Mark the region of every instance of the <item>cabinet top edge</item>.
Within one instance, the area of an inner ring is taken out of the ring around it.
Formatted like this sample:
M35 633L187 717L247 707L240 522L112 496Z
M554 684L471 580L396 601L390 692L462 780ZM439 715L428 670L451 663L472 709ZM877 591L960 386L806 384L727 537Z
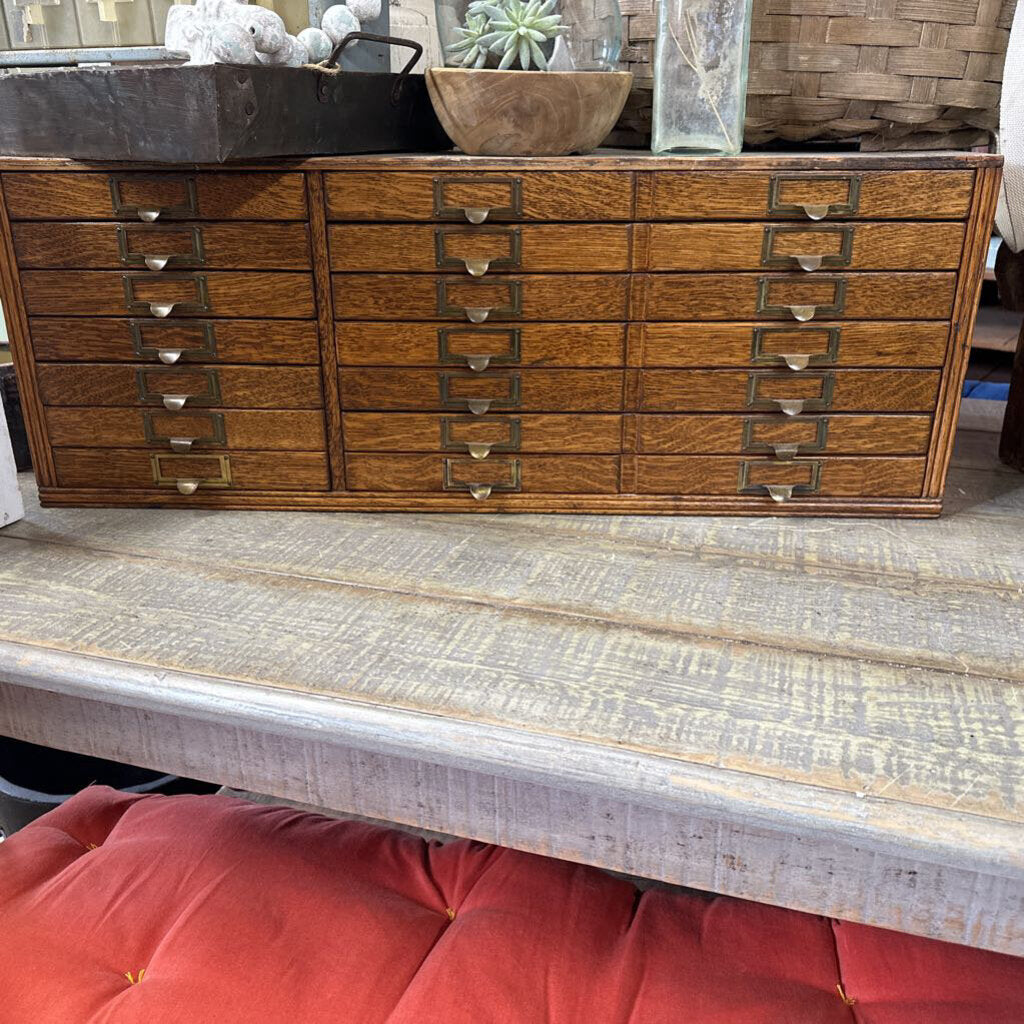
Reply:
M454 170L501 171L559 170L564 171L724 171L793 170L797 171L862 170L927 170L960 169L1001 166L1004 158L999 154L949 151L870 153L753 152L732 156L657 155L638 150L602 150L587 156L525 157L481 157L456 153L422 154L395 153L253 160L218 164L87 161L56 157L0 156L0 171L51 171L163 170L167 168L209 171L384 171L391 170L450 171Z

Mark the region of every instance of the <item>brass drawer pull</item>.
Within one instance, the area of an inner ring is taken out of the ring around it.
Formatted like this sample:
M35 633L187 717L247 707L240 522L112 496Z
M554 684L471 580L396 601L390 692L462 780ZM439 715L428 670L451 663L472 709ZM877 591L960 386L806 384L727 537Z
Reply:
M482 323L492 316L503 317L519 317L522 313L522 282L518 280L508 280L503 282L508 290L508 304L497 306L463 306L452 304L447 293L450 285L457 283L465 287L470 287L464 279L454 281L444 278L439 278L436 283L437 312L440 316L465 315L468 320L475 324ZM492 287L489 283L471 287Z
M493 408L517 408L521 401L521 379L518 373L505 377L485 378L459 373L442 372L438 374L440 401L442 408L466 408L475 415L483 415ZM475 397L460 397L453 394L453 385L460 379L479 380L483 379L504 380L507 387L507 396L493 398Z
M463 460L452 458L445 458L443 472L443 489L447 491L467 490L476 501L485 500L494 492L517 492L521 490L521 461L517 458L501 464L509 469L508 482L486 482L471 478L465 479L459 473L457 468L461 465L473 473L472 467Z
M774 502L783 503L789 501L796 495L807 495L819 493L821 484L822 464L821 460L808 460L798 463L794 462L784 471L788 474L799 467L799 473L806 471L807 481L766 482L757 481L750 479L759 467L769 467L769 472L773 472L770 467L779 465L776 463L754 462L745 459L740 465L738 485L738 494L767 494Z
M155 357L167 365L175 364L183 357L201 359L216 359L216 341L214 324L207 321L184 320L180 321L164 320L160 322L133 320L130 323L134 353L141 357ZM202 343L194 348L181 348L174 345L146 344L145 336L146 332L158 331L165 328L180 332L187 331L199 333Z
M762 382L773 380L796 381L789 373L772 371L754 371L749 374L746 406L752 409L778 410L789 416L795 416L807 411L830 409L834 396L835 376L832 371L813 372L801 375L800 380L816 380L821 388L819 397L803 398L782 398L765 396L761 392Z
M764 227L761 263L767 267L791 267L794 260L805 272L813 272L823 267L847 267L851 265L853 252L854 229L853 225L783 225L771 224ZM839 253L815 254L779 254L774 251L776 242L779 236L788 234L840 235Z
M770 177L767 210L768 215L793 214L803 214L813 221L819 221L830 215L843 216L854 216L858 211L862 179L861 175L829 174L775 174ZM828 182L839 181L847 184L847 197L845 201L828 203L804 202L787 203L782 200L783 187L787 183Z
M521 420L517 418L496 418L486 421L481 421L475 418L446 417L441 418L441 449L445 451L466 450L476 458L484 458L491 453L519 451L521 445ZM502 425L507 429L507 439L484 442L458 439L455 435L455 428L462 426L478 431L483 427L491 424ZM478 454L474 455L474 447Z
M190 227L129 228L119 224L117 228L118 248L121 262L126 265L145 265L150 271L161 272L169 266L205 264L205 256L202 238L202 229L196 226ZM190 253L163 255L156 245L163 236L188 234L191 249ZM132 250L129 235L129 230L142 231L147 239L152 239L154 244L148 252Z
M221 391L217 370L213 368L196 369L184 367L177 367L172 369L156 369L152 370L141 368L136 371L136 378L138 395L141 401L150 404L163 404L168 411L180 411L188 403L201 406L215 406L221 404ZM160 391L151 386L148 377L155 373L173 385L176 379L183 376L192 377L200 376L205 379L205 391L195 394L183 393L179 390L169 391Z
M151 274L127 273L122 276L126 309L131 312L149 312L157 318L165 319L176 309L180 312L211 312L210 305L207 276L202 274L174 273L161 276L161 282L186 281L192 284L195 291L195 299L190 301L157 302L139 299L136 295L136 285L141 281L152 282Z
M823 284L831 284L833 288L833 299L831 303L821 304L804 304L772 303L770 294L773 283L792 283L792 278L761 277L758 282L757 290L756 315L790 315L799 322L806 322L812 319L819 313L826 316L842 316L845 306L847 280L843 277L823 277L815 279Z
M814 437L807 441L785 442L759 441L756 436L757 426L777 427L779 422L775 416L747 417L744 422L741 450L743 454L772 453L781 461L790 461L798 455L823 452L826 448L828 428L828 417L809 418L789 425L788 430L797 429L802 425L813 427Z
M199 487L230 487L232 483L230 459L227 455L200 456L177 454L152 454L150 457L153 479L157 486L166 487L174 486L181 494L188 495L194 493ZM217 473L209 476L180 476L165 469L165 462L169 461L173 465L187 462L193 470L199 459L216 460Z
M470 229L450 227L440 227L435 229L435 262L438 267L464 267L472 277L483 277L490 269L501 268L518 268L521 263L521 234L519 228L494 227L474 230ZM458 257L449 255L446 248L448 239L461 237L473 238L490 237L507 240L508 255L485 258Z
M793 371L801 371L812 365L834 364L838 358L841 333L841 327L818 327L796 330L789 328L758 327L753 329L751 352L751 362L758 364L784 364ZM773 353L765 351L765 344L771 335L781 335L791 336L797 333L802 337L809 337L813 334L824 334L826 338L826 351L817 353Z
M471 177L453 176L441 176L433 178L433 213L435 217L446 219L464 219L475 226L481 224L493 215L518 219L522 219L522 180L518 177L476 175ZM456 205L448 201L446 190L452 185L474 186L499 185L507 187L509 195L508 204L504 206Z
M227 443L224 417L222 413L192 413L190 419L202 417L209 421L209 428L207 434L191 437L166 435L157 431L154 412L146 410L143 414L143 429L145 440L151 444L168 444L172 451L181 453L189 451L197 444L205 446L222 446Z
M439 362L443 364L459 364L465 362L473 371L480 372L492 365L518 364L521 358L521 329L493 327L478 329L453 327L438 329L439 349ZM466 354L453 352L451 348L452 342L461 335L476 337L482 335L506 337L508 341L508 353L488 354Z
M181 176L124 174L110 176L109 181L113 215L117 217L138 217L142 222L151 223L162 217L198 217L199 213L195 177L190 175ZM179 181L184 193L183 203L162 207L128 203L122 195L125 184L135 184L148 181L165 184L170 181Z

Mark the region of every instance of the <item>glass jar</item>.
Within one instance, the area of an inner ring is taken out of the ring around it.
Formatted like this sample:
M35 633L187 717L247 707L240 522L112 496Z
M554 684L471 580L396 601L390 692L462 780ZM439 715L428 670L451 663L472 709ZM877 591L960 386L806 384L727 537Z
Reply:
M437 27L445 66L453 67L498 69L504 61L507 70L597 71L615 70L621 50L622 24L618 0L478 0L435 0ZM520 34L514 42L498 18L498 12L509 15L507 24L532 28L532 35Z
M694 150L736 155L742 149L748 67L751 0L659 0L659 16L655 52L652 151Z

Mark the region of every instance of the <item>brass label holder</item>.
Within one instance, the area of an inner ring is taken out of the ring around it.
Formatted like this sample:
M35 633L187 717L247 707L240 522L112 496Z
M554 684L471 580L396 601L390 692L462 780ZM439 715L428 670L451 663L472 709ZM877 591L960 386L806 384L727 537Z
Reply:
M811 224L807 225L789 225L769 224L764 227L761 261L762 266L791 268L801 258L795 255L775 254L774 247L777 239L780 235L813 233L827 235L840 235L840 253L815 255L817 267L849 267L852 262L854 235L854 225Z
M108 178L113 215L119 217L136 217L148 223L155 221L160 217L177 217L186 218L199 216L196 180L193 175L158 175L116 174ZM138 204L125 203L121 189L125 183L135 184L146 181L165 183L169 181L177 181L181 183L185 195L182 203L164 207L149 207Z
M120 224L116 226L119 255L123 265L130 266L149 266L149 262L159 255L160 267L150 269L163 269L163 267L205 265L206 261L201 227L193 225L169 226L142 225L134 226L130 229L127 225ZM186 234L189 238L190 252L186 254L173 254L164 256L159 243L161 236L178 235ZM143 232L147 238L152 238L154 245L149 247L149 252L133 251L130 247L129 230Z
M209 433L203 436L194 437L189 439L192 446L223 446L227 443L225 423L223 413L201 412L189 414L205 418L209 421ZM158 433L155 426L155 412L146 409L143 413L143 428L146 441L151 444L169 445L178 435L166 435Z
M797 495L819 494L821 485L822 463L820 459L787 463L783 465L806 469L808 477L806 482L775 484L760 482L752 482L750 478L753 467L760 465L779 465L779 463L754 462L750 460L744 460L740 463L737 493L742 494L768 494L776 500L786 500L772 492L785 491L785 498Z
M495 417L484 421L476 417L450 417L446 416L441 418L440 428L441 438L441 450L446 451L465 451L468 445L478 443L460 440L453 438L453 427L459 424L477 426L482 423L501 424L507 428L508 434L507 441L486 442L489 452L515 452L521 449L521 422L520 418L504 417Z
M779 423L778 416L753 416L744 419L741 449L742 454L777 454L777 448L786 446L785 442L774 443L756 440L755 435L758 424L775 425ZM809 442L799 442L794 445L796 455L824 452L826 448L829 422L828 417L808 418L801 421L790 420L789 422L800 422L813 423L815 427L815 439Z
M481 223L489 217L495 216L521 220L523 216L522 195L522 178L515 176L476 176L470 177L445 175L433 178L433 215L438 218L459 220L466 219L473 223ZM509 191L508 206L455 206L448 203L445 193L446 188L451 185L476 186L498 184L507 186Z
M186 312L206 313L211 312L207 278L205 274L196 274L179 272L155 276L151 273L130 272L122 275L126 309L132 313L148 312L162 319L166 318L173 310L179 313ZM195 291L195 299L191 301L174 301L166 304L140 299L135 294L136 283L170 282L168 281L186 281L191 283Z
M758 410L777 410L787 402L792 402L800 405L799 411L816 411L830 409L834 396L835 376L832 371L819 371L800 374L799 378L786 371L753 371L749 373L746 401L747 408ZM760 394L761 381L772 380L784 380L791 383L795 380L816 379L820 384L820 396L815 398L799 399L785 399L769 398Z
M794 174L774 174L770 177L767 210L767 215L804 215L814 220L820 220L827 216L853 216L858 212L862 182L862 176L858 174ZM782 200L782 189L787 182L824 182L841 181L847 183L847 198L845 202L835 203L787 203Z
M215 406L221 404L221 391L217 368L166 367L168 368L140 368L136 370L137 391L140 401L150 404L162 404L168 395L182 395L180 388L165 392L153 390L148 380L149 375L158 374L165 380L169 379L171 388L175 388L174 378L182 376L202 376L206 383L206 390L197 394L190 393L185 396L188 404L194 406Z
M820 353L806 353L800 354L807 359L807 365L831 365L836 363L838 359L841 339L841 326L823 327L795 327L754 327L752 333L751 362L757 364L788 365L787 357L792 358L791 354L765 352L765 345L769 335L792 334L796 332L802 334L827 334L826 352Z
M215 326L210 321L166 319L162 320L130 320L129 323L134 353L141 357L155 357L163 359L161 353L172 351L178 353L175 358L212 359L217 355L216 347ZM172 328L196 330L201 334L202 342L198 347L180 348L177 342L168 345L156 344L146 344L145 332Z
M233 485L229 455L184 455L156 453L150 455L153 480L158 487L176 487L185 478L199 487L225 488ZM183 460L194 464L199 459L216 460L218 468L216 475L201 477L184 477L166 472L164 464L168 461L179 466Z

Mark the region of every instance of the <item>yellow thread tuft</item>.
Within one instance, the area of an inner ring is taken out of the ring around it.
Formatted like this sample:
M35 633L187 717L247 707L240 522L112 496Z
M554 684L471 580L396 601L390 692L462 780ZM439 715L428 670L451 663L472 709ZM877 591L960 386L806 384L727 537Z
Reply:
M456 911L450 907L446 907L445 911L448 917L449 921L454 921L456 917Z
M91 843L85 844L85 850L90 851L95 850L99 848L97 844Z
M135 985L141 983L145 975L145 969L140 969L138 973L138 978L134 977L133 973L129 971L125 972L123 976L127 979L130 985Z
M844 991L841 982L835 986L843 1003L847 1006L852 1006L858 1001L854 998L848 997Z

